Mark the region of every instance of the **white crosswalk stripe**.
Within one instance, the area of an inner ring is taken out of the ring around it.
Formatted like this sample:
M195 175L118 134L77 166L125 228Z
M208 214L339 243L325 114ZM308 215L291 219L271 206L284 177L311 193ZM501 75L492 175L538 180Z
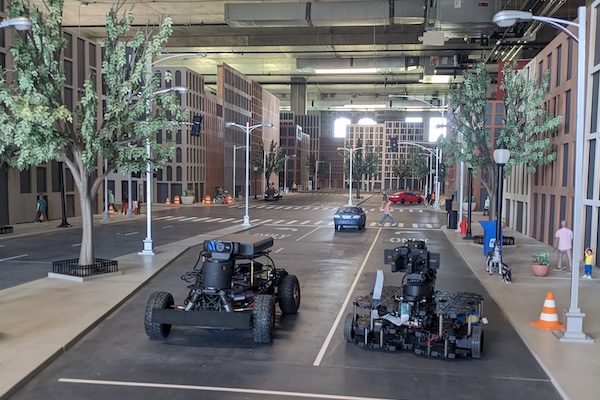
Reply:
M153 219L167 222L220 223L241 224L245 220L241 219L216 217L201 217L179 216L162 216ZM333 220L302 220L294 219L290 220L286 219L281 219L277 220L271 219L263 219L257 218L250 221L253 225L257 224L266 225L286 225L309 226L330 226L334 225ZM440 229L440 226L429 223L410 223L406 224L399 221L395 227L399 228ZM373 227L378 227L377 221L368 223L368 226ZM391 223L386 221L383 226L386 227L391 227Z

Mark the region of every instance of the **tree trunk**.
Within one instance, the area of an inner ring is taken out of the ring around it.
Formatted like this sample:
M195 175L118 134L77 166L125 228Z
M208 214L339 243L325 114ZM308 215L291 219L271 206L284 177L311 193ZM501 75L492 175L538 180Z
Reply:
M88 182L89 177L84 174L82 177L81 186L79 187L81 214L82 212L82 237L79 260L79 265L84 266L93 265L95 261L94 251L93 220L92 200L94 195L91 192L89 181Z

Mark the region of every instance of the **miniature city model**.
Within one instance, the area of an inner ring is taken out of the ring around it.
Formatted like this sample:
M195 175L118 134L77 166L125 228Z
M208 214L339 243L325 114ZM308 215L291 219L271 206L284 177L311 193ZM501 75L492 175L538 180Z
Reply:
M275 308L277 302L283 314L295 314L300 306L300 286L296 276L288 274L285 269L275 268L274 263L269 254L274 238L240 234L235 234L212 240L205 241L198 262L202 259L201 268L195 267L181 278L192 285L188 286L189 292L182 305L174 305L173 295L166 292L155 292L149 298L145 312L145 332L150 339L164 339L169 335L172 325L182 325L213 329L252 329L254 341L258 343L272 343L274 330Z
M347 315L344 327L344 337L348 342L355 343L362 347L392 351L397 350L412 350L414 354L452 359L458 356L470 356L474 358L481 358L483 347L483 331L480 319L482 312L482 296L475 293L435 291L436 272L439 267L440 254L427 251L424 241L411 241L400 247L384 250L385 263L391 265L391 272L405 272L402 287L383 286L383 271L378 270L375 287L372 294L354 300L354 312Z

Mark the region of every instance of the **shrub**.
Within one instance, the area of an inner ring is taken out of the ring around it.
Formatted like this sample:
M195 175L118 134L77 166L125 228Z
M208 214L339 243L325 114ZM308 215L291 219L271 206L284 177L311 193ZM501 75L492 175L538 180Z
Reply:
M541 252L536 252L533 257L532 262L533 264L548 265L549 265L549 253L545 251L539 251Z

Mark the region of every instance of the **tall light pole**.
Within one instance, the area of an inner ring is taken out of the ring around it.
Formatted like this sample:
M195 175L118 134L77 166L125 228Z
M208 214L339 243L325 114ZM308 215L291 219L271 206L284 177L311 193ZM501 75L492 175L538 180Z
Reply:
M341 150L346 151L348 152L350 161L349 164L349 194L348 205L352 205L352 194L353 174L353 159L354 155L353 153L358 150L362 150L364 148L362 147L356 148L352 148L338 147L337 150Z
M331 186L331 175L332 167L332 163L329 163L329 189L333 188Z
M287 193L288 190L287 185L287 165L288 159L292 157L296 157L296 155L294 154L292 155L285 155L284 158L284 193Z
M387 97L394 98L404 98L404 99L417 101L426 105L436 111L438 111L441 113L442 123L445 127L446 124L445 119L445 111L447 107L445 103L445 97L442 98L442 106L437 108L427 101L416 96L396 94L392 94ZM438 161L436 164L435 187L435 201L434 206L436 210L439 210L440 187L439 176L439 163L441 160L441 154L439 154L440 150L436 150L436 157ZM463 184L461 181L461 186Z
M234 198L237 198L236 187L235 182L236 184L236 158L237 150L247 147L244 145L240 146L234 145L233 148L233 188L232 192Z
M146 140L147 163L146 168L146 196L147 218L147 235L143 242L143 250L137 254L144 255L154 255L155 253L153 248L152 231L152 219L151 212L152 214L153 186L153 171L151 158L152 156L152 150L150 136ZM186 93L190 90L187 87L179 86L159 90L153 93L153 96L157 96L171 92ZM150 100L147 101L147 114L149 118L151 104Z
M322 161L316 160L315 167L315 185L314 190L317 190L318 188L318 167L319 163L323 163L326 161Z
M249 182L249 160L250 156L249 152L250 146L250 133L255 129L262 127L272 127L273 125L269 123L252 125L252 127L248 121L245 125L238 124L233 122L226 122L225 125L227 127L234 127L239 129L245 132L246 138L246 144L245 146L246 150L245 173L245 214L241 226L250 227L250 223L248 210L249 192L248 188Z
M146 154L147 158L146 173L146 213L147 233L146 237L143 241L143 250L137 254L144 255L154 255L152 235L152 217L153 183L152 164L151 159L152 153L150 137L148 137L146 141ZM207 53L178 53L176 54L172 54L148 64L146 68L146 85L151 84L153 72L152 67L159 63L173 58L198 56L205 57ZM175 91L182 93L185 93L190 90L186 87L177 86L171 88L155 91L152 96L160 95L168 92ZM147 102L147 115L150 116L150 101Z
M468 206L467 213L467 226L466 235L462 238L469 241L473 239L471 232L472 205L472 195L473 197L472 190L473 192L472 183L472 172L473 168L471 164L467 162L468 174L468 195L467 202ZM496 155L496 150L493 154ZM508 154L510 155L510 151ZM498 237L498 230L497 235Z
M579 281L579 258L583 251L583 203L584 165L585 161L584 156L585 132L584 133L585 113L586 50L586 7L581 5L578 9L578 23L555 18L535 16L530 12L511 10L505 10L494 15L493 20L499 27L509 27L520 21L534 20L548 24L562 31L578 43L577 72L577 127L575 147L575 161L574 200L573 204L574 210L573 232L574 232L572 265L570 306L566 316L566 326L564 334L559 340L566 342L589 342L594 340L584 333L582 329L584 315L578 305ZM577 35L567 29L568 25L578 29Z
M510 151L506 147L504 143L500 143L494 151L493 156L494 160L498 167L497 195L496 218L496 238L495 238L498 249L502 248L501 219L503 198L502 200L503 192L503 179L504 181L503 173L504 165L510 160ZM471 168L469 168L469 173L471 173Z

